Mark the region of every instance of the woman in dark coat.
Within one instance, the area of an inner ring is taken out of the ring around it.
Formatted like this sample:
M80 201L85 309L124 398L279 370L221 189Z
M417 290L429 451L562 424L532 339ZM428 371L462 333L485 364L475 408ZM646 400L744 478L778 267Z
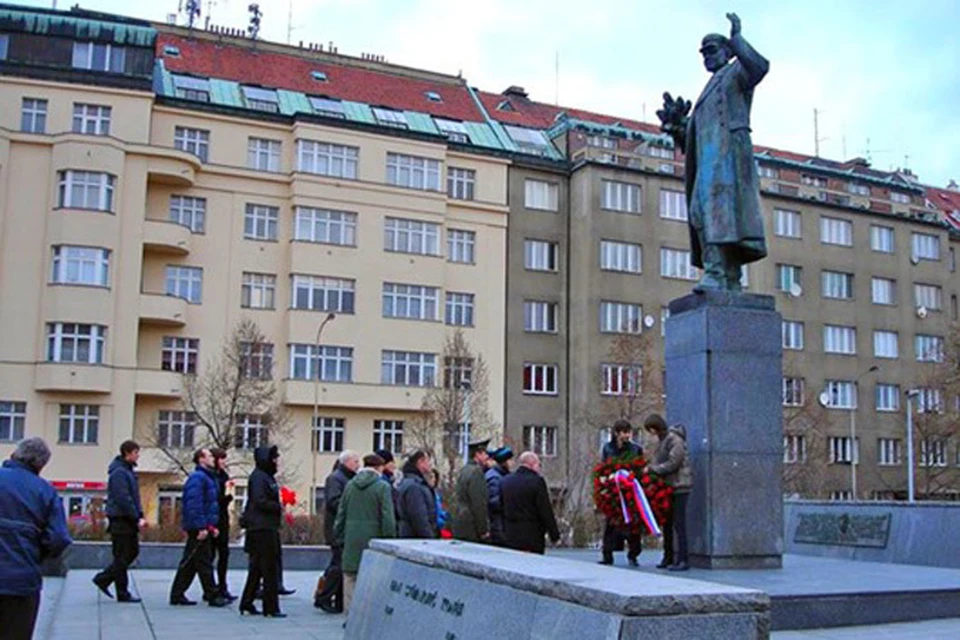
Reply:
M501 487L505 521L506 546L513 549L541 554L545 552L544 536L548 535L555 544L560 537L550 500L546 483L540 473L540 461L537 455L529 451L521 454L519 458L519 467L516 472L504 478Z
M278 447L272 446L255 448L254 457L256 467L249 478L247 490L248 496L242 523L246 531L245 550L249 555L249 569L240 604L240 612L255 615L261 613L254 607L254 598L259 582L263 579L263 615L270 617L286 617L279 609L279 585L278 560L280 545L279 532L282 509L278 484L275 479L277 471Z

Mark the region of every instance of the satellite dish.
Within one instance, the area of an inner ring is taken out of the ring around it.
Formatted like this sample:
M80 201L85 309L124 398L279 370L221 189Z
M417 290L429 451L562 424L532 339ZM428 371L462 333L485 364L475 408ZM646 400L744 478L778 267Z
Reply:
M795 283L791 284L789 292L792 297L800 297L802 294L802 288L799 283L793 282Z
M818 399L820 404L825 407L829 406L830 399L830 395L826 390L820 393Z
M917 266L920 262L919 258L915 255L911 255L910 260L911 264L915 266Z
M655 323L655 318L651 315L646 315L644 319L644 326L649 329L653 327Z
M928 311L926 307L925 306L921 306L917 308L916 313L918 317L922 319L927 317Z

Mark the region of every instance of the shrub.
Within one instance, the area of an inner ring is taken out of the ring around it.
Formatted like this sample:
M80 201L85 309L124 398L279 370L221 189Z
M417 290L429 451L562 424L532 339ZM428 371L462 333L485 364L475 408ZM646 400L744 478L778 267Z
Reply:
M286 517L282 520L280 534L282 545L318 545L324 543L323 531L324 525L324 517L318 514L313 516L307 515L294 515L290 522Z

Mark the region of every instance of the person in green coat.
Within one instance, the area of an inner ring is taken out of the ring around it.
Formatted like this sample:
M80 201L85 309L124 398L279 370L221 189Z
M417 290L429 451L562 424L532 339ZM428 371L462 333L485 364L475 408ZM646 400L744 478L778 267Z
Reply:
M375 453L363 458L364 467L353 479L348 482L341 498L334 526L334 537L343 550L342 562L344 601L344 612L348 611L352 600L363 550L368 546L370 540L376 538L395 538L397 529L391 487L381 480L385 461Z
M486 467L489 457L486 450L489 439L468 444L469 461L459 473L455 488L455 500L452 524L452 533L454 538L472 542L487 542L490 538L488 511L489 492L485 478Z

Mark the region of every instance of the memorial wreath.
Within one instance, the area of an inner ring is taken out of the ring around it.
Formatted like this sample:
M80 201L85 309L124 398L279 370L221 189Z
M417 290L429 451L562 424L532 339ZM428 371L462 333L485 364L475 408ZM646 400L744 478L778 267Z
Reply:
M614 526L636 533L644 533L644 529L654 536L662 536L661 527L667 519L673 488L654 473L643 473L647 463L643 456L631 458L613 458L598 463L593 470L593 496L596 507Z

